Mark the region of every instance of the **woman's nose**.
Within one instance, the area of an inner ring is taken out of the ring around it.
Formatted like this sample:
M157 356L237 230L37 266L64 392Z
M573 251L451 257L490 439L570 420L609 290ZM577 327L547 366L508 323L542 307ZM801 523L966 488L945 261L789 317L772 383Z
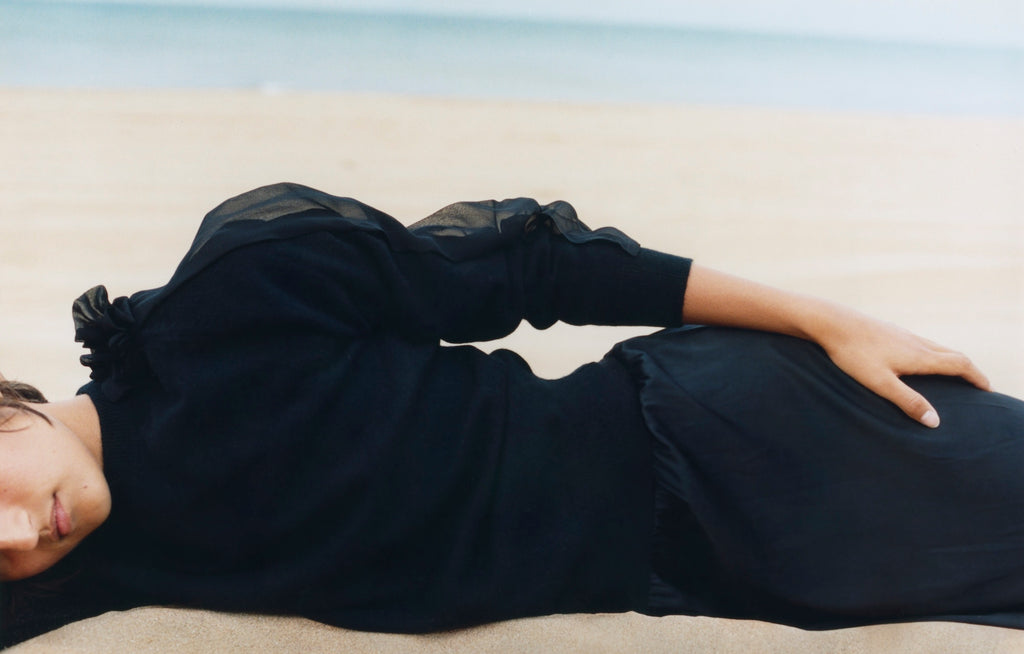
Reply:
M28 512L24 509L13 507L0 507L0 549L15 550L31 550L35 548L38 542L39 534L33 526Z

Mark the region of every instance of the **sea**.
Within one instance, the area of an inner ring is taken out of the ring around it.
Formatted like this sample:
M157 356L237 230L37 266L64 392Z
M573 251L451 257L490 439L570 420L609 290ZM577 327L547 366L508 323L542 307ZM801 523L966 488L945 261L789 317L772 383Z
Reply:
M321 9L255 8L0 0L0 87L111 89L192 88L258 89L264 92L327 91L541 101L731 105L909 114L1024 116L1024 48L885 41L723 31L667 26L510 19L431 14L359 12Z

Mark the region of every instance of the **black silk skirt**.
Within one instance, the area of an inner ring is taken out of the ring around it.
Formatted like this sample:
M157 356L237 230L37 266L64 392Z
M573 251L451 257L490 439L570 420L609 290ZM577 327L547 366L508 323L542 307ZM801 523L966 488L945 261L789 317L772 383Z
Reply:
M949 619L1024 628L1024 401L980 390L956 378L912 377L906 380L933 403L943 421L938 429L926 429L837 369L818 346L798 339L742 330L696 328L665 331L621 343L613 353L627 363L638 382L644 419L654 438L657 510L649 614L696 614L769 620L809 628L829 628L890 621Z

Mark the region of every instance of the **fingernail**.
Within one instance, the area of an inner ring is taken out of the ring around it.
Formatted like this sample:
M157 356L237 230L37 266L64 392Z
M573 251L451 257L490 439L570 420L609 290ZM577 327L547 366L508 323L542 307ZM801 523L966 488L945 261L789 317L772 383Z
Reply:
M921 422L926 426L931 428L935 428L939 426L940 422L939 418L937 414L934 410L928 410L921 418Z

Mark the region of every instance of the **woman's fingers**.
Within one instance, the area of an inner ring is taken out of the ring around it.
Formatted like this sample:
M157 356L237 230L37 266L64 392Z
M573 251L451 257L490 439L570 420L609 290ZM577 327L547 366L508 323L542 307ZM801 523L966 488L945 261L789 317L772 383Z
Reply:
M919 393L908 386L904 382L898 381L898 395L896 403L907 415L928 427L933 428L938 427L940 420L936 411L932 405Z
M934 374L960 377L983 390L989 390L990 384L987 378L968 357L958 352L949 350L931 353L926 362L919 362L900 374ZM901 380L897 374L892 374L874 391L894 403L909 416L927 427L936 428L939 424L939 417L935 409L924 397Z
M938 427L940 417L928 400L901 380L902 376L919 375L936 375L959 376L983 390L991 388L988 379L965 355L918 336L900 327L873 319L843 307L824 314L825 318L808 332L842 370L869 389L893 403L913 419L929 427Z
M930 428L937 428L940 423L939 417L933 406L919 393L904 383L897 376L892 376L889 382L882 388L877 390L878 394L892 402L911 418Z
M952 351L936 351L926 346L922 348L919 341L896 338L891 340L875 341L876 346L845 350L836 354L833 359L841 368L872 391L891 402L911 418L930 428L939 426L940 418L936 410L926 398L902 381L901 377L907 375L938 375L959 376L982 389L987 390L990 384L984 374L963 354Z
M974 363L965 355L956 351L944 349L940 351L927 351L924 356L917 357L901 366L897 371L899 375L931 374L960 377L983 390L990 390L990 383L988 379Z
M937 354L937 364L933 374L940 374L961 377L982 390L990 390L990 383L988 379L966 355L957 352Z

